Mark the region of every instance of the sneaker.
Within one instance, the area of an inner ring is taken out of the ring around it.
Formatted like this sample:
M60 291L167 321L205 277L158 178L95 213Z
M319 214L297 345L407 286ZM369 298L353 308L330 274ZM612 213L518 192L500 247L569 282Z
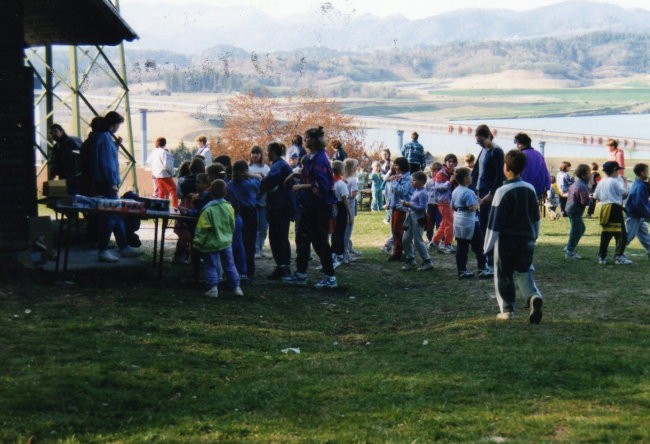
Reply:
M286 269L283 269L285 268L277 266L271 274L267 276L267 279L272 280L280 280L282 277L286 275Z
M418 269L418 271L425 271L430 270L434 268L433 262L429 260L422 263L422 264Z
M333 259L332 264L333 269L335 269L339 267L343 263L340 257L335 257L337 258Z
M354 256L358 256L357 257L362 255L362 252L358 250L354 249L351 249L350 254Z
M337 281L335 276L326 276L323 280L315 284L314 287L318 289L329 288L336 288L337 286Z
M415 269L417 265L415 259L407 259L405 263L402 267L402 270L406 271L409 270Z
M514 313L512 312L505 312L497 314L496 319L499 320L513 320L514 318Z
M449 253L454 253L456 252L456 248L451 244L450 244L446 246L446 248Z
M432 242L429 242L428 245L428 249L431 251L436 249L436 245Z
M338 258L339 262L340 262L343 264L349 264L351 263L351 259L350 255L346 254Z
M116 256L107 250L103 250L98 253L98 261L110 263L115 262L119 260L119 257Z
M233 289L233 294L237 296L244 296L244 294L240 286L237 286L237 287Z
M441 253L446 254L448 253L448 251L443 241L440 241L436 246L437 250Z
M577 260L582 259L582 256L581 256L577 253L574 251L567 251L569 250L565 251L565 259L573 259Z
M624 255L620 255L615 257L615 264L618 265L629 265L633 263L633 262Z
M219 294L217 286L214 286L204 293L205 296L212 298L217 298Z
M141 255L142 255L142 251L139 249L129 246L126 247L120 250L120 255L123 257L137 257Z
M307 280L307 276L306 273L303 273L297 272L292 275L288 276L282 278L283 282L296 285L305 285Z
M543 300L539 295L535 295L530 298L530 309L529 320L530 324L540 324L542 317L542 310Z
M472 271L464 270L459 272L458 273L458 279L460 280L467 279L471 279L474 277L474 273Z
M604 257L598 257L598 263L601 265L606 265L607 263L607 259Z
M494 274L493 270L490 268L487 268L479 270L478 277L480 279L488 279L493 278Z

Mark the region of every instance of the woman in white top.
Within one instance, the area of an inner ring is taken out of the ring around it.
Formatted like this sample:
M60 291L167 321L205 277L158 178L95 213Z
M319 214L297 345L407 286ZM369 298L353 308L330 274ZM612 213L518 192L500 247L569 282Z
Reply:
M258 231L256 243L256 258L266 257L266 255L263 248L266 240L268 229L268 225L266 209L266 194L261 194L258 198L256 207L258 223ZM255 145L251 149L250 153L249 172L252 175L257 175L261 179L265 177L270 171L270 167L264 162L263 151L260 146Z

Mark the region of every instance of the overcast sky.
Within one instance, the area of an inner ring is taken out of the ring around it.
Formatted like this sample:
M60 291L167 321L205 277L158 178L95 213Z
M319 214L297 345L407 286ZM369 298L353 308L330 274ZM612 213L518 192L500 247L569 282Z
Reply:
M562 2L558 0L528 0L524 1L500 0L492 0L488 2L484 0L456 0L452 1L440 0L333 0L329 1L317 0L142 0L153 5L160 5L166 3L171 3L179 5L191 3L204 3L216 6L250 6L262 10L275 17L280 17L300 12L325 8L330 4L343 12L350 13L370 13L381 17L394 14L401 14L411 19L425 18L454 10L467 8L525 10ZM625 8L649 8L648 0L609 0L602 2L618 5ZM122 4L130 0L122 0Z

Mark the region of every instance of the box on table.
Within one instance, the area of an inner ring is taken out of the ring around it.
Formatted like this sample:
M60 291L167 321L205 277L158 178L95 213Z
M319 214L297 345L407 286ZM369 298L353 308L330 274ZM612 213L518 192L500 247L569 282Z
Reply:
M170 203L168 199L151 198L143 197L138 197L137 200L143 203L147 214L161 214L165 215L170 213Z
M43 183L43 195L49 197L63 197L68 196L68 189L66 180L49 180Z

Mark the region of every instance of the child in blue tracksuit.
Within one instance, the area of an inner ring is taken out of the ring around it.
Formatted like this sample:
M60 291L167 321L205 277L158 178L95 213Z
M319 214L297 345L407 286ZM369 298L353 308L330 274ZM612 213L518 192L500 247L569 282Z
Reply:
M372 172L370 176L371 188L372 201L371 202L371 211L380 211L383 207L382 183L383 181L381 167L379 160L372 163Z
M402 269L407 270L416 268L415 253L416 248L423 262L417 271L431 270L433 266L427 247L422 237L424 229L426 225L426 213L428 197L426 190L424 187L427 181L427 177L425 173L421 171L416 171L411 176L412 186L414 190L412 195L410 201L403 201L402 205L408 209L408 213L404 224L403 245L403 249L405 257L405 264Z
M234 209L225 199L228 185L222 180L216 180L212 183L210 191L213 198L202 210L199 216L194 237L194 247L201 255L204 262L205 278L210 289L204 295L214 298L218 297L218 285L222 267L229 280L235 295L244 296L240 286L239 275L235 266L232 251L232 237L235 225Z
M241 217L243 222L242 231L243 244L246 256L247 278L252 281L255 275L255 264L256 244L258 236L258 217L257 199L260 189L260 179L249 174L249 167L246 161L241 160L233 163L233 178L228 182L229 192L229 198L231 197L236 201L235 205L239 207L238 213Z
M635 236L638 237L650 260L650 234L648 227L647 220L650 219L650 204L648 188L648 180L649 168L647 164L640 163L634 166L634 173L636 178L630 190L625 208L627 215L626 219L627 239L628 244L633 240Z
M483 254L483 235L481 230L477 212L479 205L476 193L469 187L472 181L470 168L456 168L454 177L459 186L452 192L451 203L454 213L453 224L454 236L457 242L456 257L458 280L474 278L474 273L467 269L468 255L470 246L476 257L479 274L479 278L486 278L490 276L485 269L485 258Z

